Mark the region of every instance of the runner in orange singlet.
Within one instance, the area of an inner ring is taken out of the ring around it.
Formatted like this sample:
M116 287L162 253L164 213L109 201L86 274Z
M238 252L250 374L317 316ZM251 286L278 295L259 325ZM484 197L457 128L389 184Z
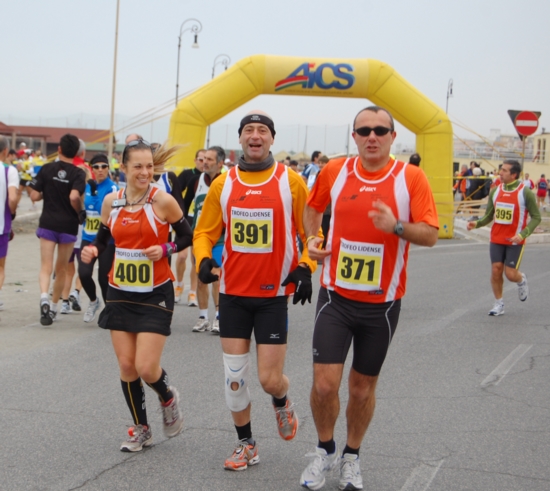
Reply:
M319 441L310 463L302 474L300 484L306 488L316 490L324 486L326 472L340 466L340 489L354 490L363 488L359 462L359 449L374 412L376 387L378 376L397 325L401 299L405 293L407 263L409 243L432 247L437 242L438 220L434 201L425 173L416 166L397 161L390 156L390 148L396 136L393 119L389 112L377 106L371 106L359 112L354 121L353 135L360 156L329 161L317 178L304 212L304 225L307 236L307 246L311 259L324 260L313 340L314 378L310 401ZM348 382L349 398L347 408L347 443L340 457L333 435L340 405L338 395L345 359L353 340L353 360ZM331 220L325 250L321 250L322 241L316 234L325 209L330 201L332 209Z
M96 239L82 250L81 256L83 263L88 263L104 251L112 237L115 243L115 255L110 274L105 308L98 319L100 327L110 330L113 345L119 364L122 389L135 424L129 430L129 439L121 444L121 451L134 452L152 444L152 433L147 418L143 381L155 391L161 404L165 435L172 438L183 429L183 418L179 405L178 391L169 385L167 373L159 365L166 338L169 334L174 305L173 275L167 257L189 246L191 242L191 230L177 201L169 194L152 186L153 174L163 172L164 164L177 150L160 148L153 154L148 143L141 139L130 141L125 147L122 158L121 169L126 175L126 188L105 196L101 214L102 221ZM170 225L176 234L175 242L168 242Z
M252 437L250 396L248 387L250 339L253 331L257 346L258 376L264 391L271 395L280 435L285 441L293 439L298 428L298 418L287 396L289 381L283 370L286 352L288 323L287 302L289 295L295 294L293 303L311 301L311 273L316 269L316 262L310 259L306 250L299 258L295 240L297 232L305 240L302 222L302 216L308 192L302 177L275 161L270 151L275 135L274 124L270 117L260 111L255 111L242 118L239 130L240 141L244 153L237 166L222 174L213 181L207 194L195 232L193 245L200 280L204 283L216 281L218 276L211 273L212 268L221 266L220 285L219 323L225 371L225 393L227 405L231 411L239 440L233 453L225 462L224 467L228 470L240 471L259 462L258 445ZM225 239L221 265L212 260L212 249L225 229Z

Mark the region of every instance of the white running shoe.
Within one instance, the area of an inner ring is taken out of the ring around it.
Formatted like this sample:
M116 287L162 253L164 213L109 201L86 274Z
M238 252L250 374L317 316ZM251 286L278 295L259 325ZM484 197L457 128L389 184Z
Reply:
M168 405L161 405L163 415L164 433L166 437L174 437L182 431L183 427L183 415L179 406L179 394L176 388L170 386L169 389L174 395Z
M523 301L527 300L529 293L529 289L527 280L526 275L522 273L522 282L518 284L518 294L520 301Z
M345 491L355 491L363 489L362 479L360 467L360 463L358 455L345 453L340 460L340 472L339 489Z
M496 301L492 309L489 311L488 315L491 316L496 316L503 315L504 313L504 306L503 302Z
M181 297L183 293L183 286L177 286L174 288L175 294L174 301L175 303L179 303L181 299Z
M195 325L192 330L194 332L204 332L210 330L210 322L206 319L202 317L200 317L197 321Z
M128 431L129 439L121 444L120 450L124 452L136 452L141 451L145 447L152 445L153 440L152 437L152 433L150 427L145 427L142 425L137 425L129 428Z
M73 312L73 311L69 302L70 301L63 301L61 306L60 313L61 314L68 314Z
M339 453L337 447L334 454L327 454L325 450L318 447L316 447L315 452L306 454L306 457L311 458L311 461L301 475L300 482L301 486L314 491L320 489L324 486L326 473L333 470L338 466L339 460Z
M211 330L213 334L220 334L219 321L218 317L217 319L216 317L212 325Z
M90 302L88 307L84 315L83 320L86 323L92 322L95 319L97 311L99 310L100 305L99 298L96 298L96 301L92 302Z
M80 301L79 292L75 290L69 294L69 301L71 305L72 310L80 312L82 309L80 303Z

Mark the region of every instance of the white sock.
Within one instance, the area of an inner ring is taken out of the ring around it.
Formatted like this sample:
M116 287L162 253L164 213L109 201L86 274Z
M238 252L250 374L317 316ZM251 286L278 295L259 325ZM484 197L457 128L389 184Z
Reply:
M189 293L190 294L194 294L197 293L193 290L190 290Z
M204 319L208 320L208 309L200 309L199 312L199 317L203 317Z
M182 280L181 282L177 281L176 284L177 287L182 287L184 286L184 282Z
M503 299L504 298L499 298L501 299L496 299L496 302L503 305L504 304Z
M57 312L57 303L50 302L50 310L54 312Z
M39 298L41 298L41 303L43 303L42 301L44 301L45 300L49 302L49 297L48 293L41 293L41 297Z

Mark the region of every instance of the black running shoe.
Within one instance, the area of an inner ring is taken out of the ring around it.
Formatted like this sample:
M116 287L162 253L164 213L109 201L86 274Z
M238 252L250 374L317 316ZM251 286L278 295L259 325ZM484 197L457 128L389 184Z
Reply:
M40 323L44 326L48 326L52 324L53 323L53 319L50 313L50 305L48 301L41 302L40 309L41 314Z

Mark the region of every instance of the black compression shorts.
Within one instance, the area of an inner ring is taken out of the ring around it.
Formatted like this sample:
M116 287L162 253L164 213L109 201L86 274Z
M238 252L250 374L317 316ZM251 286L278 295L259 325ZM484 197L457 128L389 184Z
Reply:
M257 344L286 344L288 329L288 305L287 296L267 297L247 297L224 294L220 293L219 315L220 327L220 337L231 338L250 339L253 333Z
M379 375L399 319L401 300L378 304L361 302L350 300L323 287L320 290L316 310L316 316L313 339L313 362L323 364L341 364L345 362L350 345L353 339L353 359L352 366L358 372L364 375L375 376Z
M491 263L502 263L506 266L515 269L519 269L524 249L524 244L520 245L506 245L494 243L490 243L490 253Z

